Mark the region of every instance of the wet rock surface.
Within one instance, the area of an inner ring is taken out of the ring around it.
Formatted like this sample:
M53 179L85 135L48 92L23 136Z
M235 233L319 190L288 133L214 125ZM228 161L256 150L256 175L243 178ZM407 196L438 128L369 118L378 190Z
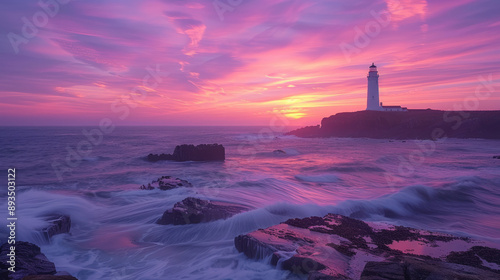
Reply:
M495 245L459 237L399 226L362 221L340 215L330 214L323 217L312 217L301 219L290 219L284 223L235 237L235 248L250 258L257 259L269 258L271 264L298 274L306 274L309 279L361 279L365 280L386 279L400 279L404 280L423 279L500 279L500 249L489 247Z
M23 277L30 275L52 275L56 273L56 269L54 263L48 260L37 245L27 242L19 241L13 244L4 243L0 248L0 276L4 276L0 279L23 279ZM8 271L10 265L8 262L11 258L9 255L11 246L15 246L15 272Z
M40 232L41 232L44 238L45 242L50 242L50 239L55 235L66 233L70 233L71 224L71 220L69 216L65 215L51 215L45 218L50 223L47 227L43 228Z
M192 145L184 144L176 146L173 154L149 154L146 159L149 161L154 162L162 160L185 161L225 161L225 149L223 145L217 144L201 144L196 146Z
M185 180L177 178L174 178L170 176L163 176L155 180L150 183L141 186L140 189L147 190L152 190L156 188L162 190L168 190L181 187L192 187L192 184Z
M23 278L21 279L24 280L78 280L78 279L72 276L68 275L31 275Z
M455 264L437 260L420 259L416 257L404 257L400 262L368 262L365 266L360 279L362 280L391 279L411 280L416 279L486 279L490 280L499 279L499 274L494 272L465 265Z
M192 197L188 197L182 201L176 203L172 209L165 211L162 217L156 223L164 225L171 224L175 225L194 224L208 222L221 219L226 219L236 214L249 210L249 208L245 206L237 204L224 202L204 200Z

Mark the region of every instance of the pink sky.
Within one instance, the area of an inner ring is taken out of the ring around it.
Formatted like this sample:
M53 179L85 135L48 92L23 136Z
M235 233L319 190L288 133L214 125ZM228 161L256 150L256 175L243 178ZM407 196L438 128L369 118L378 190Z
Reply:
M0 120L0 125L97 125L102 118L110 118L118 125L268 125L276 114L284 114L292 125L316 125L325 117L339 112L364 110L366 106L366 74L372 61L378 66L380 77L380 98L384 105L402 105L411 108L499 110L500 106L500 1L493 0L428 1L424 0L302 1L255 0L251 1L223 0L79 1L57 4L58 8L32 38L22 37L23 17L32 22L34 15L38 15L39 25L45 11L34 1L8 1L2 4L0 19ZM160 69L161 79L149 79L146 86L142 80L149 75L147 67ZM11 38L25 38L22 43ZM475 94L480 87L480 100Z

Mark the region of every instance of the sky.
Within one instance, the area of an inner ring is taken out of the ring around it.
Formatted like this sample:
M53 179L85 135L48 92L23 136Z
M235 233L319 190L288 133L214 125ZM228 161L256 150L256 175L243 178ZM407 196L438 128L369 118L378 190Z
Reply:
M0 125L97 125L105 118L118 125L268 125L278 117L289 125L316 125L325 117L341 112L365 110L368 67L374 62L379 69L380 99L385 105L402 105L410 109L473 110L500 110L500 0L362 0L358 1L322 0L135 0L53 0L27 1L3 1L0 5Z

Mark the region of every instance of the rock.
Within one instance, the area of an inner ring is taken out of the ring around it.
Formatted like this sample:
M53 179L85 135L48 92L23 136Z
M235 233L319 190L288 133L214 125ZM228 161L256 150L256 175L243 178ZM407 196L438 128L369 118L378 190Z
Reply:
M149 154L146 159L153 162L160 160L188 161L225 161L225 149L222 145L218 144L201 144L196 146L184 144L176 146L173 154Z
M276 154L280 155L285 154L286 154L286 152L282 150L281 150L277 149L279 150L274 150L273 153Z
M32 275L22 278L22 280L78 280L78 279L70 275Z
M405 280L405 266L399 263L389 262L377 262L371 261L366 263L360 279L367 280L391 279L398 280Z
M301 219L290 219L284 223L235 237L235 248L250 258L257 259L269 258L271 264L298 274L307 274L309 279L362 279L366 280L385 279L400 279L404 280L425 279L500 279L500 264L500 250L484 246L487 243L444 234L436 233L399 226L362 221L340 215L330 214L323 217L312 217Z
M414 257L404 257L400 262L368 262L365 266L360 279L363 280L377 280L381 279L408 280L431 279L450 279L473 280L492 280L499 279L499 274L488 270L480 269L466 265L454 264L438 260L431 260Z
M475 246L464 252L458 252L454 251L449 254L446 258L447 261L453 263L460 264L482 268L482 267L486 266L491 268L500 270L500 250L483 246Z
M308 126L291 131L286 134L289 135L294 135L300 137L309 138L322 137L326 137L324 130L321 129L320 125L316 125L318 126Z
M202 223L222 219L226 219L236 214L249 210L249 208L245 206L237 204L224 202L203 200L198 198L188 197L181 202L177 202L172 209L165 211L162 217L157 222L157 224L167 225L168 224L178 225Z
M223 146L218 144L202 144L197 146L191 145L181 145L176 147L174 151L173 156L176 161L225 161L225 150Z
M500 155L498 156L493 156L494 159L500 159Z
M451 138L469 138L500 139L500 111L468 111L462 115L458 112L451 111L429 110L409 110L404 112L369 111L347 112L339 113L322 119L321 126L311 126L298 129L286 134L301 137L341 137L364 138L387 139L426 139L435 140L446 137ZM456 118L460 121L460 125L456 126L457 122L449 121Z
M65 215L51 215L53 216L49 216L45 219L51 224L40 231L42 234L45 242L50 242L51 237L58 234L68 233L70 232L71 224L71 220L69 216Z
M48 260L37 245L21 241L16 241L16 244L11 245L5 242L0 248L0 275L9 275L10 279L21 279L26 276L31 275L52 275L56 273L56 269L54 264ZM15 245L15 271L14 273L7 270L10 265L6 262L10 260L9 259L10 247ZM0 278L4 280L9 278Z
M174 178L170 176L163 176L157 179L158 180L153 181L146 186L147 185L143 185L139 188L145 190L152 190L156 188L157 188L161 190L168 190L181 187L192 187L192 184L185 180L183 180L178 178Z
M167 154L161 153L163 154L149 154L146 159L151 162L154 162L162 160L174 160L173 156L171 154Z

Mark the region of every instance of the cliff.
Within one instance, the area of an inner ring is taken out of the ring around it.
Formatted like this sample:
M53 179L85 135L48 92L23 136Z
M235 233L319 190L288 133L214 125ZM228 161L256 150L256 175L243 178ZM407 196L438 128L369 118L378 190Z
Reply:
M339 113L323 119L320 126L310 126L292 131L286 134L302 137L342 137L365 138L392 139L437 139L446 137L455 138L469 138L500 139L500 111L443 111L426 109L428 110L410 110L403 112L366 111Z

